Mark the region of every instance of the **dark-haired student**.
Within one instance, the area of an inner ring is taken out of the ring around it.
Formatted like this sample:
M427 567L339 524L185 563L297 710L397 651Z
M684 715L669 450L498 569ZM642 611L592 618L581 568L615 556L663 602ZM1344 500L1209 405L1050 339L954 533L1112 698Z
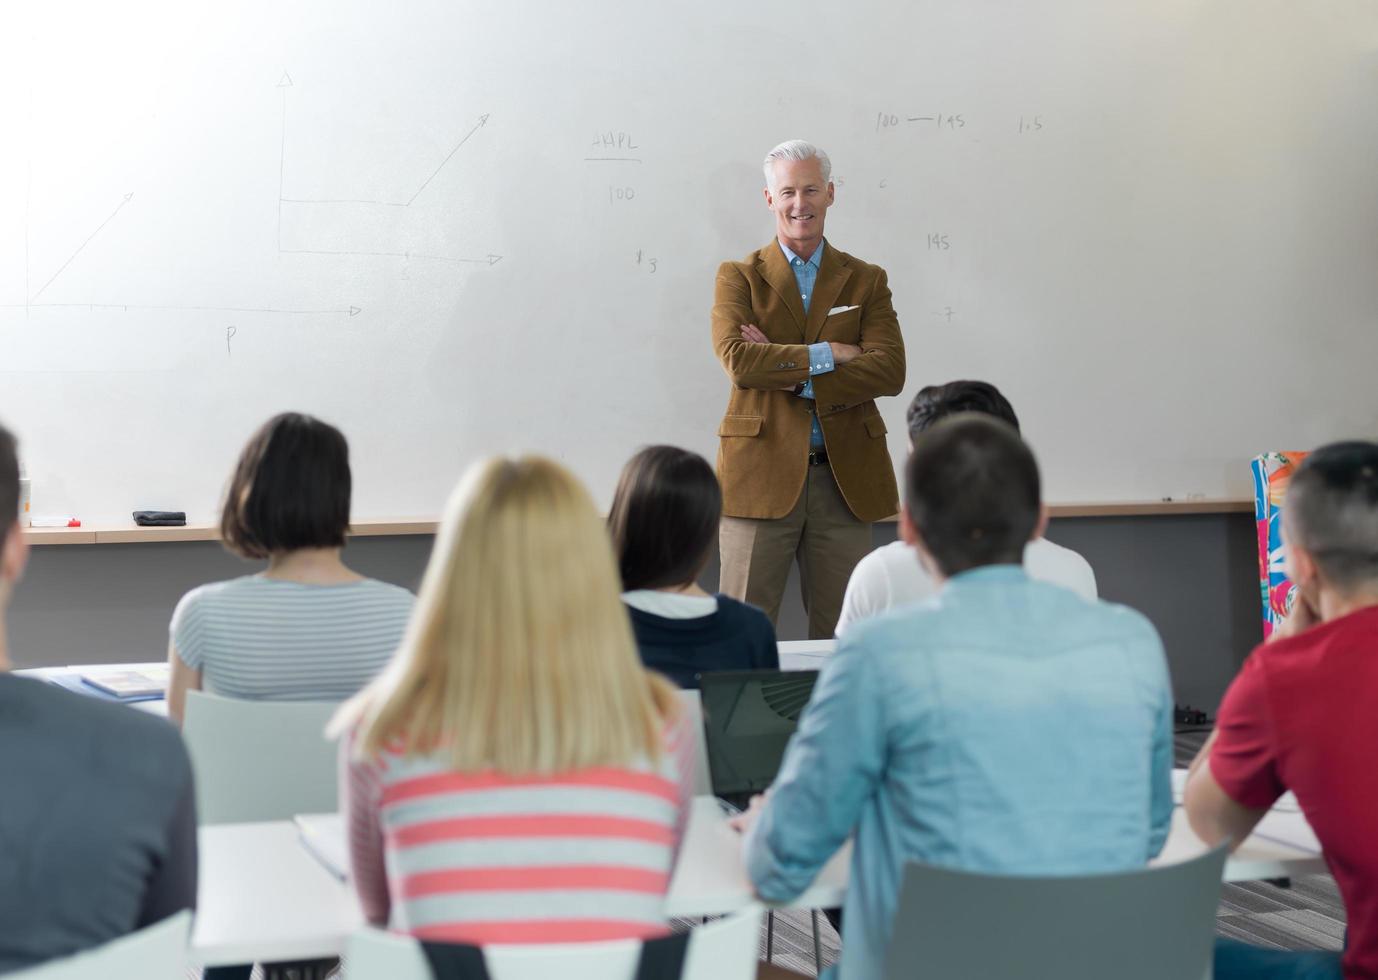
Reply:
M197 878L196 816L190 763L178 732L160 719L124 706L77 695L41 681L10 675L5 628L5 611L26 563L27 545L16 518L19 487L15 441L0 427L0 974L101 945L195 905Z
M840 975L849 980L881 978L904 865L908 860L993 874L1077 874L1140 868L1161 849L1171 823L1172 701L1166 663L1158 634L1140 614L1032 579L1020 563L1025 545L1040 534L1045 520L1037 462L1011 426L987 417L968 414L941 422L921 436L908 463L902 533L939 584L938 594L850 628L823 671L768 799L757 798L737 824L750 834L744 844L749 875L762 898L782 902L798 896L849 835L855 840L846 904Z
M226 548L243 558L268 561L265 571L199 587L184 595L173 614L170 630L168 711L173 720L182 721L186 690L205 690L227 697L270 700L343 701L363 688L384 666L400 642L415 599L403 588L363 577L345 565L341 556L350 517L351 481L347 442L337 428L307 415L288 413L271 418L249 441L239 459L222 509L221 536Z
M651 446L637 453L625 466L616 491L609 519L624 592L641 658L646 667L666 675L683 688L697 688L699 672L778 668L778 650L773 625L761 610L724 595L710 595L696 584L717 540L722 511L722 492L717 478L707 461L697 454L669 446Z
M856 621L877 615L891 608L928 597L937 590L937 583L915 556L913 547L900 539L876 549L859 561L847 584L841 615L836 630L839 637ZM1000 419L1019 431L1021 425L1011 404L995 385L983 381L961 380L925 387L918 391L907 409L907 423L911 448L923 433L942 419L963 413L977 413ZM1039 536L1025 546L1022 563L1032 578L1069 588L1091 601L1098 597L1096 577L1089 563L1078 553Z
M1283 507L1282 526L1288 576L1300 591L1289 617L1246 661L1220 706L1215 730L1192 765L1183 805L1193 828L1205 842L1243 841L1281 795L1291 789L1318 839L1344 902L1348 931L1345 951L1267 949L1218 937L1213 970L1216 980L1373 980L1378 977L1378 770L1373 751L1378 742L1378 486L1378 443L1357 441L1327 445L1308 455L1291 479Z

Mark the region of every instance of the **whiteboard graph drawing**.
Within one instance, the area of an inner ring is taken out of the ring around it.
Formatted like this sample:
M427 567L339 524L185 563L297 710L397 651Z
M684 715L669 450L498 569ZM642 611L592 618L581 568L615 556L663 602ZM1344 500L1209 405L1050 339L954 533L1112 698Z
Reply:
M114 210L82 243L75 251L53 274L38 291L28 298L30 305L56 280L87 246L120 212L134 196L133 191L124 195L120 203Z
M403 200L374 198L331 198L287 197L285 191L287 138L288 134L288 92L295 86L290 75L285 69L276 85L282 96L277 243L278 253L341 256L362 256L428 260L464 264L494 265L503 258L500 254L488 253L481 257L439 255L408 250L380 250L283 247L283 208L285 204L311 206L367 206L404 209L410 208L465 144L487 124L491 114L485 113L468 129L418 187Z

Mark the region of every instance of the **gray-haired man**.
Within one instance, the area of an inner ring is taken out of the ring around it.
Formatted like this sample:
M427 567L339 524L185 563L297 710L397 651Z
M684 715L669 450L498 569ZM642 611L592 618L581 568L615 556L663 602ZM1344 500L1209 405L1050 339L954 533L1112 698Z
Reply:
M827 154L811 144L797 140L780 144L764 159L765 201L776 220L776 239L739 262L724 262L718 270L712 319L712 344L733 386L719 432L718 473L723 486L724 516L720 537L723 592L758 606L776 620L791 565L799 560L810 638L832 637L850 572L872 546L870 523L897 513L898 493L883 422L873 399L901 392L905 373L904 347L885 271L836 249L824 240L824 218L835 197Z

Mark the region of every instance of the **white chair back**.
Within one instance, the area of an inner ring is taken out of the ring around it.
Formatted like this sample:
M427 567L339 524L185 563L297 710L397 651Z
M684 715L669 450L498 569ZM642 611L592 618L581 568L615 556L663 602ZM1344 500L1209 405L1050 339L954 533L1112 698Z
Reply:
M685 712L692 726L694 734L696 758L693 777L693 796L712 795L711 773L709 769L706 740L704 729L701 696L699 690L681 689L679 693L682 708Z
M112 980L116 978L137 978L141 980L183 980L186 972L186 952L192 917L190 910L183 910L153 925L95 948L32 968L7 975L7 980Z
M552 976L567 980L633 980L639 959L641 942L625 941L520 946L500 945L485 947L484 958L491 980L549 980ZM685 961L682 980L755 980L762 907L754 905L693 930ZM344 959L346 980L430 980L430 971L420 944L414 939L368 928L351 936Z
M210 824L290 819L294 814L338 811L336 746L325 738L324 729L339 705L327 702L270 702L226 698L200 691L189 691L187 697L183 733L193 766L199 823Z

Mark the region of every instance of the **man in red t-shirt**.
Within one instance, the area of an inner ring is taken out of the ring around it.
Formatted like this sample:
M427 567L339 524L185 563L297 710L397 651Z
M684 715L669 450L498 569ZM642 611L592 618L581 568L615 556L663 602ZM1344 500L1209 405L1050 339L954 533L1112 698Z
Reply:
M1290 788L1319 839L1345 905L1349 927L1345 952L1268 950L1224 939L1217 940L1214 980L1238 977L1378 979L1378 695L1378 443L1350 442L1328 445L1309 455L1293 476L1284 506L1283 531L1290 579L1300 588L1293 612L1268 643L1253 652L1223 699L1215 731L1193 764L1186 790L1185 808L1193 829L1205 842L1242 841L1281 794Z

